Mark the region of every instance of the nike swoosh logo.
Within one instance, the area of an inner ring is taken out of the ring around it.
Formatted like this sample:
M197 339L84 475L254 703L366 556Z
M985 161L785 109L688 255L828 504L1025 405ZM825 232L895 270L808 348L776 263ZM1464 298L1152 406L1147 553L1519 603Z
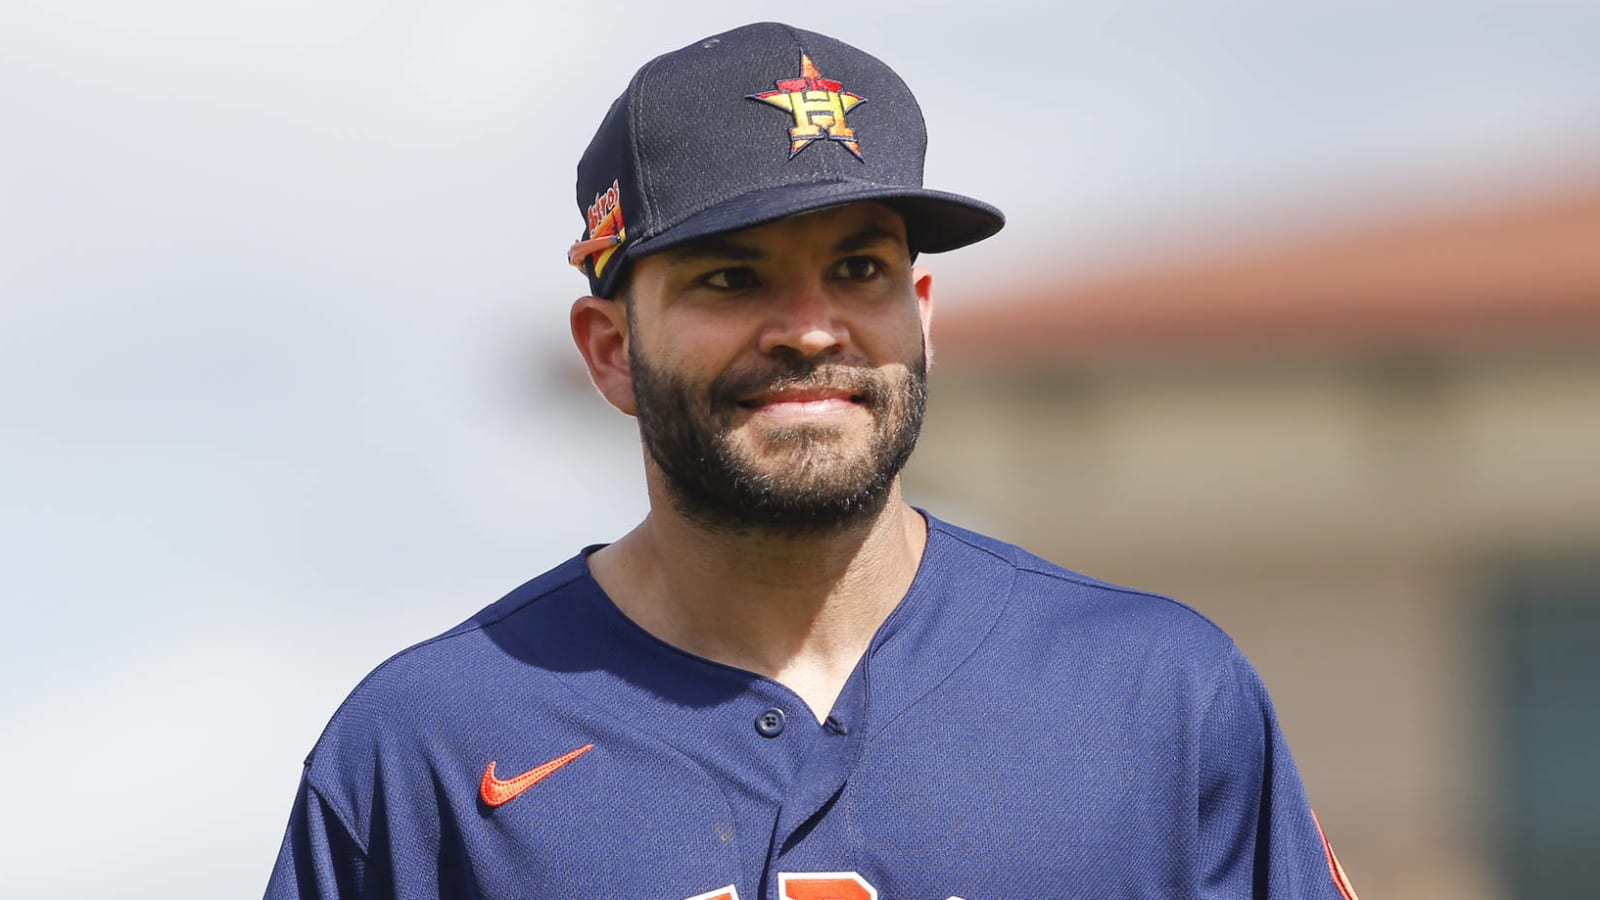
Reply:
M593 749L595 745L591 743L544 763L508 780L502 780L495 777L495 761L489 762L480 782L480 796L484 803L491 807L498 807L514 799L556 771Z

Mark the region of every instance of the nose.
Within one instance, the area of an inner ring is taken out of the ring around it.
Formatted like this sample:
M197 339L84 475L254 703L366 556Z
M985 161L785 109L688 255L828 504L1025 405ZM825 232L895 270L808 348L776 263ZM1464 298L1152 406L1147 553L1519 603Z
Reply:
M763 328L759 341L759 348L762 353L769 354L788 350L809 358L819 356L842 348L849 343L849 331L840 317L836 303L821 284L809 283L794 286L775 299L770 318Z

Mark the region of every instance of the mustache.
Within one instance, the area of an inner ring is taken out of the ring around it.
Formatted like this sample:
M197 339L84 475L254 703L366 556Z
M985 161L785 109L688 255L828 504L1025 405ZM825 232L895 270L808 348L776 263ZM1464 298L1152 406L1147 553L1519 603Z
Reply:
M797 357L780 357L760 366L728 372L716 379L710 387L710 397L714 406L724 408L735 406L749 397L770 391L815 389L845 392L861 398L864 403L875 406L887 401L894 391L890 379L873 367L832 362L819 362Z

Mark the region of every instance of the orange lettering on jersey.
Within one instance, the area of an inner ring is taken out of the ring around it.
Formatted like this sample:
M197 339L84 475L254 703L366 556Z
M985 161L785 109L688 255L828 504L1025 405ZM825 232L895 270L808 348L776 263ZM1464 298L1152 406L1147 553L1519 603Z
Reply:
M739 900L737 890L735 885L728 885L728 886L687 898L687 900Z
M877 890L856 872L833 872L829 873L779 873L779 896L785 900L877 900L879 895Z

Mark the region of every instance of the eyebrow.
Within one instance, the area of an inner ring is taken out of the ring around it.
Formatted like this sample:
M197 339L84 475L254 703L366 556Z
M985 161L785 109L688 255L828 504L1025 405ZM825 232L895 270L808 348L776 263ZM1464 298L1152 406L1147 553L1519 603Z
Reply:
M883 243L906 244L905 238L893 231L879 226L870 225L840 240L835 247L836 253L851 253Z
M674 264L712 260L725 260L748 261L759 260L766 255L760 248L723 238L711 237L691 242L675 249L672 253Z

